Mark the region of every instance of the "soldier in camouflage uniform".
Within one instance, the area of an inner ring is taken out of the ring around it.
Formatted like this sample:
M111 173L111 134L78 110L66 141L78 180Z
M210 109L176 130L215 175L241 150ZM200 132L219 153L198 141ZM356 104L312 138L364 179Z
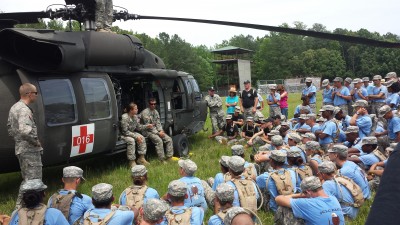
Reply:
M21 206L22 195L21 188L26 181L34 179L42 179L42 165L41 156L43 152L43 149L39 140L38 136L36 123L35 123L32 109L28 105L36 101L38 93L36 87L28 82L20 86L19 91L21 99L10 108L7 126L9 135L15 139L15 153L19 161L23 181L22 181L16 204L16 209Z
M113 20L113 1L111 0L94 0L96 1L96 5L95 20L96 31L105 32L109 32L111 31L111 27Z
M212 135L223 127L225 123L225 118L224 120L225 115L223 110L222 107L222 101L219 95L215 93L215 89L212 87L210 87L208 92L210 93L205 98L206 103L209 108L211 121L212 125Z
M149 108L144 109L141 113L141 123L147 128L142 130L142 135L150 139L154 143L159 159L162 161L171 159L173 155L173 151L172 138L167 135L162 128L160 120L160 116L156 109L156 101L153 97L149 101ZM166 155L164 152L163 143L165 144Z
M145 125L140 124L140 120L137 115L138 109L136 104L130 103L126 109L126 113L123 114L120 123L121 137L127 144L127 157L129 161L130 167L136 166L135 158L136 159L135 149L137 143L137 151L139 155L137 162L138 164L149 165L149 163L145 160L145 156L147 149L145 140L143 136L135 131L136 130L140 131L146 129Z

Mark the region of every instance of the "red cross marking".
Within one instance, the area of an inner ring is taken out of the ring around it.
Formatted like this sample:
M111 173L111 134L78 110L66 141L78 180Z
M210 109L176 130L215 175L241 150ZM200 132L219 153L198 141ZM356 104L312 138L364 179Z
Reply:
M79 154L85 153L86 149L86 145L94 142L93 141L94 134L87 134L87 126L81 126L80 129L80 136L73 137L73 146L79 146Z

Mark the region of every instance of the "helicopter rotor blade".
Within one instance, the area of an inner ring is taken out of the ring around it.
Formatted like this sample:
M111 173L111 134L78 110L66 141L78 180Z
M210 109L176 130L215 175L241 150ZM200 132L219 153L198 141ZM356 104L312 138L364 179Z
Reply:
M45 18L49 18L49 12L44 11L40 11L38 12L26 12L6 13L0 13L0 21L4 21L11 20L16 21L16 24L35 23L39 23L38 19Z
M304 30L292 28L280 27L247 23L233 22L213 20L198 19L186 18L164 17L152 16L145 16L134 14L129 14L128 19L138 20L141 19L148 19L165 20L178 21L191 22L202 23L231 26L247 28L269 31L286 33L290 34L307 36L312 37L353 43L385 48L400 48L400 43L396 42L392 42L382 41L371 39L361 37L351 36L340 34L327 33L309 30Z

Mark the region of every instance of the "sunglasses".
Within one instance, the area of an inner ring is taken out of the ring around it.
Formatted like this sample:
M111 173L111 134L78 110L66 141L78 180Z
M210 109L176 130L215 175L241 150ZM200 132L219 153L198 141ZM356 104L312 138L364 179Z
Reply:
M158 103L150 103L150 105L156 105Z
M26 93L27 95L32 93L33 94L38 95L38 92L28 92Z

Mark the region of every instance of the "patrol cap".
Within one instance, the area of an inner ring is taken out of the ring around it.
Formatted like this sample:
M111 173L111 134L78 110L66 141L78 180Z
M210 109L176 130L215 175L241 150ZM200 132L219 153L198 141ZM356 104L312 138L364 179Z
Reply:
M232 115L228 114L230 115L226 115L226 120L231 120L232 119Z
M163 218L165 214L165 213L169 208L169 206L163 201L159 199L153 198L152 199L148 199L146 203L143 204L143 215L145 220L153 221L157 221Z
M370 81L369 77L363 77L362 80L363 82L367 82L368 81L369 82Z
M232 153L232 155L240 156L244 154L244 149L243 145L234 145L231 147Z
M306 143L306 150L309 149L315 151L321 149L321 147L319 143L319 142L314 141L310 141Z
M385 79L392 78L397 78L397 76L396 72L390 72L386 74Z
M388 152L393 152L394 150L394 148L388 147L384 150Z
M219 163L225 167L229 167L228 163L230 158L230 156L221 156L221 160L220 158Z
M314 118L318 117L317 116L316 114L312 113L308 114L307 115L307 119Z
M112 185L105 183L100 183L98 184L93 186L92 189L92 199L96 201L105 201L110 200L113 195L112 191L113 187Z
M320 117L316 119L316 122L324 122L327 120L325 118L321 117Z
M250 83L250 80L246 80L245 79L244 84Z
M271 142L272 144L276 146L282 146L283 144L283 140L282 136L278 135L274 135L273 137L272 135Z
M362 140L361 146L369 144L377 144L377 138L372 136L367 136L369 137L364 137Z
M277 85L275 84L270 84L269 87L269 89L271 89L275 90L277 87Z
M287 157L301 157L301 151L296 149L291 149L287 151Z
M211 91L215 91L215 88L212 86L207 90Z
M335 115L341 111L342 109L339 107L335 106L334 109L333 114Z
M354 84L362 83L363 82L360 78L356 78L351 82Z
M232 156L229 160L228 164L230 169L235 172L240 172L244 171L245 167L244 168L245 161L242 157L238 156Z
M390 87L397 81L391 80L388 81L383 84L387 87Z
M286 120L286 116L285 115L281 115L280 118L281 122L283 120Z
M235 112L240 112L241 110L240 106L235 106Z
M343 82L343 78L339 77L335 77L333 81L336 82Z
M38 191L42 191L48 188L47 187L44 183L43 183L41 179L33 179L31 180L27 180L21 187L21 192L24 193L31 190Z
M357 100L353 105L353 107L365 107L363 108L368 107L368 102L365 100Z
M281 122L281 126L289 126L289 125L286 121L282 121L284 122Z
M308 118L307 114L300 114L299 119L303 119L304 120L308 119Z
M279 150L273 150L272 152L271 150L270 158L278 162L284 162L286 161L287 153L285 151Z
M219 185L218 186L216 189L216 193L215 191L216 196L220 201L225 202L232 202L234 199L234 188L226 183L223 183Z
M387 115L385 114L391 111L391 110L390 106L386 105L385 105L380 108L379 109L379 117L383 117L385 115Z
M325 105L319 110L320 112L327 111L332 111L333 113L334 109L334 106L330 105Z
M307 83L312 82L312 78L309 77L305 79L306 84Z
M300 105L299 110L302 111L309 111L310 110L309 106L306 106Z
M336 171L336 167L335 163L334 163L330 161L323 161L322 163L318 165L318 170L322 173L327 174L332 173Z
M183 182L179 180L173 180L175 181L171 181L168 186L168 194L175 197L184 197L187 192L187 187L186 183Z
M391 143L390 146L391 148L395 149L397 147L398 143Z
M314 141L316 140L316 137L314 133L308 132L306 133L301 135L301 137L306 138L308 138Z
M382 78L382 76L380 75L374 75L372 80L381 80Z
M329 83L330 83L328 79L324 79L322 82L322 87L325 87L329 85Z
M348 126L346 131L344 131L345 134L356 133L360 132L359 131L359 127L357 126Z
M196 162L195 164L192 160L188 159L184 159L186 160L180 160L178 161L178 165L182 168L187 175L191 176L197 171L197 167Z
M140 177L145 175L146 173L147 175L147 170L145 166L143 165L135 165L135 166L131 168L131 173L132 177Z
M344 81L350 83L352 83L352 79L349 77L347 77L347 79L346 77Z
M232 222L234 218L235 217L240 214L247 214L251 215L243 208L239 207L231 207L227 212L225 217L223 221L225 225L231 225Z
M66 178L81 178L84 180L86 179L83 176L83 170L81 168L74 166L63 167L63 177Z
M253 122L253 117L247 117L246 120L246 122Z
M301 142L301 138L297 133L291 132L292 133L288 133L288 139L292 139L293 140L297 143Z
M315 176L311 176L303 179L300 186L302 191L314 191L321 187L322 187L322 185L319 178Z
M344 145L340 144L336 144L338 145L334 145L331 149L328 149L328 153L338 153L342 155L347 154L348 152L348 147Z
M271 136L280 135L280 132L277 130L272 130L266 135Z

